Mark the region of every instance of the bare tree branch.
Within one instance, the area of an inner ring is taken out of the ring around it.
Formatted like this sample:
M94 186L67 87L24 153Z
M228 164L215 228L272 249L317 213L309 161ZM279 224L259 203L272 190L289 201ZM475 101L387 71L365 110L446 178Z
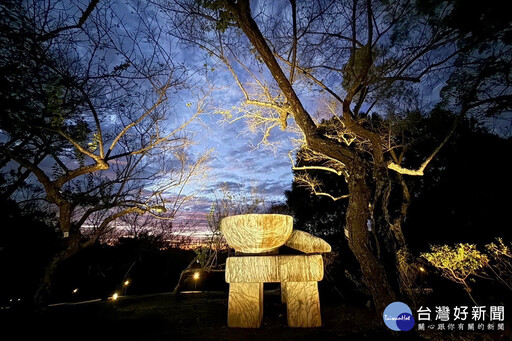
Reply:
M91 0L86 10L82 12L82 16L78 20L77 24L68 26L60 27L54 30L49 32L38 38L39 41L43 42L51 39L55 37L61 33L68 30L78 29L82 28L82 27L96 7L100 0Z

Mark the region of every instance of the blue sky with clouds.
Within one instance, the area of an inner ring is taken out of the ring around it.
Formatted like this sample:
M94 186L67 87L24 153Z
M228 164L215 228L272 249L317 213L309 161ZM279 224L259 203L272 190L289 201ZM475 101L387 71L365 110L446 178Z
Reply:
M210 164L210 176L195 200L185 207L182 213L188 216L194 212L196 219L206 219L205 215L210 209L213 200L221 195L221 189L224 185L234 194L242 193L248 195L253 192L264 198L266 203L281 202L285 200L284 192L290 188L293 178L290 160L288 153L292 147L289 139L292 133L275 130L270 140L278 143L276 147L272 149L263 146L255 147L261 139L261 135L246 132L246 124L243 120L232 123L227 122L218 114L206 114L202 119L202 124L195 124L193 129L196 135L196 144L192 150L199 151L212 148L213 152Z

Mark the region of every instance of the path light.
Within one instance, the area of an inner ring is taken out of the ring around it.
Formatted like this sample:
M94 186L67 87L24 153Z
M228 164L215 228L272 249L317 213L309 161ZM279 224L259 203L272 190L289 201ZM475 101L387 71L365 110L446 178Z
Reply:
M123 295L125 295L128 287L131 283L129 279L128 279L124 281L123 284Z
M199 272L195 272L193 276L194 282L194 290L198 289L197 288L197 281L198 281L200 277L200 273Z
M79 289L77 288L76 288L71 292L74 294L76 294L77 293Z
M113 299L114 301L118 299L118 294L119 293L115 292L112 297L112 301Z

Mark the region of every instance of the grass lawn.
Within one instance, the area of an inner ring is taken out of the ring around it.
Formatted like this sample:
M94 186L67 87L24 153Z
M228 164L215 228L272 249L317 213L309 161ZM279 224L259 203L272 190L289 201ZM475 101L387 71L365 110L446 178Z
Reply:
M281 304L279 295L266 293L265 297L264 316L261 329L232 329L227 327L227 293L190 293L176 297L171 294L162 294L120 297L117 301L101 301L81 304L53 306L38 312L18 310L2 312L0 321L1 331L0 340L97 340L283 340L356 340L361 339L382 340L387 338L410 340L420 339L414 331L395 335L391 334L388 329L380 324L381 318L365 307L345 306L326 300L321 301L323 326L319 328L302 329L286 327L286 307ZM426 333L429 340L458 339L446 334ZM494 334L490 340L503 339L500 335Z

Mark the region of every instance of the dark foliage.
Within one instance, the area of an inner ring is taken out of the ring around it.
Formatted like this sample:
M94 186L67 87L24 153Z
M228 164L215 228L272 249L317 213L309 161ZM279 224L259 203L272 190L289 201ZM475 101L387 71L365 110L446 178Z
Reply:
M493 134L473 120L462 120L455 133L434 160L423 176L406 179L411 193L411 203L403 228L410 250L414 256L428 250L430 244L452 244L460 242L477 243L481 246L492 241L499 236L508 241L512 240L510 197L512 190L512 165L508 160L512 154L512 139L507 139ZM294 181L291 190L286 192L288 206L295 218L295 226L325 239L331 244L336 255L331 263L327 265L327 287L337 286L346 297L354 298L357 291L364 288L358 286L359 272L357 264L349 249L344 233L345 216L347 207L347 200L334 201L329 198L315 195ZM447 130L456 118L448 112L436 109L427 118L413 112L403 122L408 140L412 141L410 157L403 164L418 164L423 156L446 136ZM309 170L315 177L321 180L323 187L334 196L346 191L346 183L331 173ZM443 288L439 293L447 292L440 300L453 294L446 281L425 275L418 279L422 286ZM398 209L400 202L394 202L392 196L388 207ZM381 235L384 239L390 236Z
M149 236L143 236L137 239L131 238L122 239L118 244L113 246L105 245L98 245L83 251L64 263L57 271L55 279L55 295L52 301L61 301L94 299L99 298L106 299L116 292L120 295L138 295L172 291L179 277L181 271L195 256L195 252L178 249L161 249L162 241ZM126 280L130 281L128 285L123 285ZM77 293L73 293L74 289L78 289Z
M63 263L56 273L52 302L76 301L100 298L106 299L116 291L120 294L144 294L171 291L178 279L181 271L195 256L195 252L178 249L165 249L165 241L150 235L142 235L138 238L122 238L117 245L112 246L99 244L84 250L76 256ZM45 269L55 252L61 247L62 240L56 231L52 214L28 207L21 208L12 199L0 203L0 215L2 219L0 225L0 277L0 305L12 307L30 305ZM125 280L130 280L129 286L122 286ZM74 288L79 290L73 293Z
M24 211L13 200L1 200L0 205L0 277L0 303L4 304L12 299L16 300L20 299L24 302L30 302L38 285L39 280L47 264L57 249L60 242L52 222L52 215L35 209L29 210L27 207Z
M512 230L509 225L512 220L512 212L509 208L510 196L512 189L512 165L509 161L512 150L512 139L503 138L490 132L472 120L464 120L459 125L455 133L434 160L423 177L408 179L412 197L410 209L404 225L404 232L411 248L417 252L427 250L429 244L448 244L458 242L490 242L496 237L503 237L507 240L512 240ZM346 211L346 200L333 201L329 198L316 196L306 189L293 182L292 190L287 192L287 203L296 219L296 224L299 228L323 237L335 246L343 239L344 216ZM406 163L417 164L423 155L445 137L447 129L454 121L453 115L436 109L429 117L411 116L407 119L415 121L414 130L409 131L409 138L416 141L411 147L418 158L411 157ZM343 193L346 187L345 183L336 176L319 171L308 171L323 182L324 187L333 193Z
M424 251L428 249L429 244L452 244L458 242L478 243L482 245L492 241L497 237L502 237L506 240L512 240L510 197L512 190L512 165L509 160L512 153L512 138L505 139L491 133L469 120L460 124L455 134L450 141L441 151L423 177L411 185L412 199L409 214L404 225L404 232L411 248L416 251ZM446 115L438 114L424 120L426 126L431 132L442 131L453 118ZM424 144L416 147L420 149L429 147Z

